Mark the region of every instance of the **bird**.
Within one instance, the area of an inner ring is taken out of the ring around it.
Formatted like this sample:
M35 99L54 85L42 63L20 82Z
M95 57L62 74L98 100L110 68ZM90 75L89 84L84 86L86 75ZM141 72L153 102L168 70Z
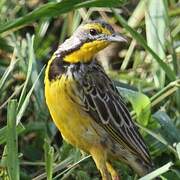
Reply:
M45 75L45 94L46 102L52 118L55 124L60 131L64 140L83 151L91 155L100 173L103 180L119 180L120 176L113 166L113 161L120 161L131 167L140 177L152 171L153 165L148 149L143 139L131 117L123 98L118 91L113 82L108 76L99 62L94 58L97 53L105 48L109 45L114 42L122 43L127 41L127 38L123 35L115 31L110 24L102 20L92 20L81 24L75 31L70 38L64 41L57 49L52 56L47 65Z

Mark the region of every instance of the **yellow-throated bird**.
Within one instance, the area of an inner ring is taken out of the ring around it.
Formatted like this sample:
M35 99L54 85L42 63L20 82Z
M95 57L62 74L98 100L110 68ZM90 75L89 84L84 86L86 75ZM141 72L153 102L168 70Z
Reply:
M123 161L130 166L141 176L152 170L152 163L146 146L143 140L131 118L126 106L116 88L106 74L101 66L93 57L97 52L103 49L113 42L121 42L126 40L119 34L115 33L112 27L108 24L102 21L92 21L82 25L75 31L73 35L62 44L58 48L49 62L46 70L45 81L45 91L46 101L52 117L56 125L61 132L64 139L71 144L91 154L104 180L114 179L118 179L118 174L113 168L111 164L112 159Z

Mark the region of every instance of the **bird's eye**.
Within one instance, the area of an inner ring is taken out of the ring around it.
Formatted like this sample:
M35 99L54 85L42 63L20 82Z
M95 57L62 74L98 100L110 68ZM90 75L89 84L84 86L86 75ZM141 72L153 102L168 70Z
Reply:
M95 29L90 29L90 34L93 36L98 34L98 31Z

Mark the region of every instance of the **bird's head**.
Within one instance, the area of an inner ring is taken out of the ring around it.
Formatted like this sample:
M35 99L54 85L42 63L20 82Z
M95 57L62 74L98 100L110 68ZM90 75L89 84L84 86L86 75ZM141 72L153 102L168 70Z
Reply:
M115 42L123 42L127 40L120 34L115 32L111 25L103 21L91 21L81 25L73 34L70 38L65 41L62 45L60 45L55 54L61 56L63 56L64 61L72 63L82 62L86 62L90 61L95 54L109 45L110 43Z

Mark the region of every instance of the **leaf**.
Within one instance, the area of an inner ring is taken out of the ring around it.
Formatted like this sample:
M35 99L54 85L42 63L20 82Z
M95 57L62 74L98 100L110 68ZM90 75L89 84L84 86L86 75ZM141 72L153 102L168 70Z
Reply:
M153 119L154 118L158 121L161 126L160 132L164 138L165 139L166 139L168 143L173 144L175 142L179 142L180 140L180 133L177 129L168 115L163 111L159 111L157 112L153 115Z
M129 100L132 105L134 110L136 113L137 117L137 121L144 126L147 126L150 116L151 112L150 104L151 104L150 100L147 96L142 93L128 89L120 87L117 87L117 88L120 93L120 94Z
M113 0L109 1L99 0L85 0L87 1L81 0L72 0L74 1L68 0L62 0L62 1L57 3L53 2L47 3L38 8L24 16L10 21L0 26L0 33L2 33L12 29L16 28L16 29L26 25L27 24L37 20L41 18L48 17L48 18L56 16L61 14L66 13L70 11L79 8L86 7L115 7L123 3L126 0Z

